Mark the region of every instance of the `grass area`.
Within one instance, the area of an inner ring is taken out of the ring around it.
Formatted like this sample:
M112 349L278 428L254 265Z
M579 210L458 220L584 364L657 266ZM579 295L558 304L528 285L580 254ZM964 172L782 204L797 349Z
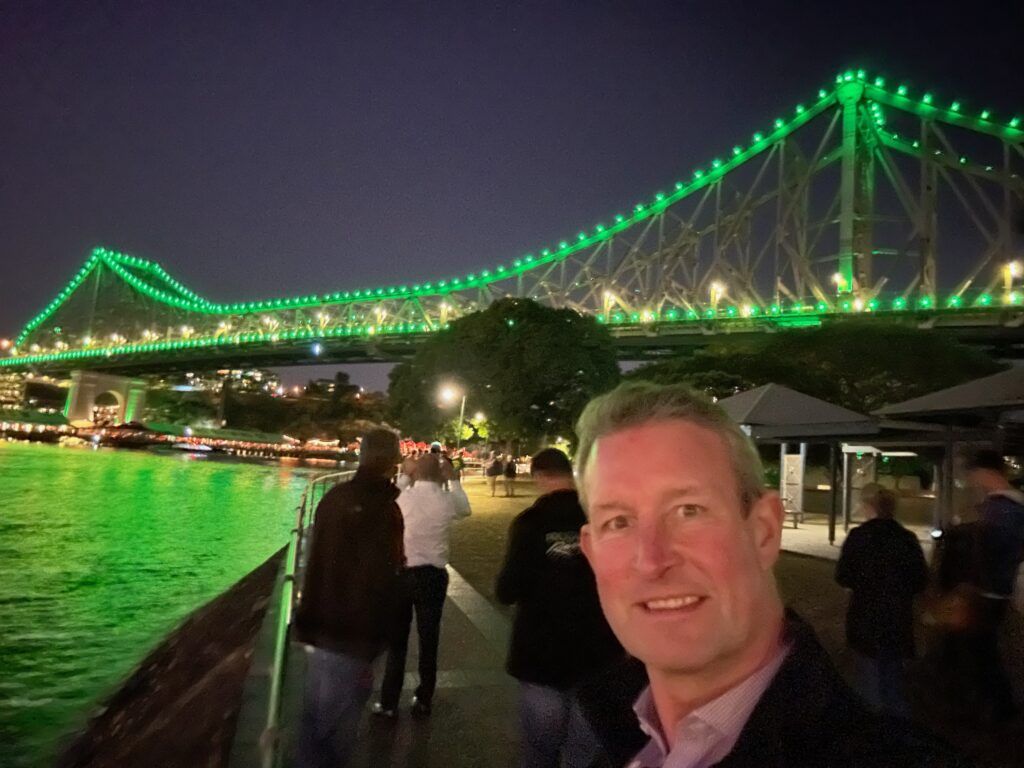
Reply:
M916 716L974 758L979 766L1024 766L1024 730L1019 722L1009 729L997 732L970 723L963 715L970 710L962 691L943 689L949 678L934 653L938 638L921 629L919 646L923 656L911 665L908 674L909 685ZM451 563L479 592L494 602L494 583L504 552L508 528L514 516L531 504L538 494L529 480L516 480L516 498L503 498L500 482L497 496L492 498L484 478L476 476L465 479L464 486L472 504L473 516L453 526ZM783 552L775 570L783 600L811 624L841 671L852 681L854 659L845 646L844 629L847 595L833 580L834 562L817 558ZM1006 639L1011 674L1020 693L1024 679L1024 618L1011 612Z
M455 524L452 529L451 546L451 563L474 588L494 603L494 583L503 558L509 526L514 517L533 503L538 494L532 482L528 480L516 480L515 497L505 498L500 480L497 495L491 498L489 487L484 478L477 476L466 478L463 484L471 503L472 513L471 517Z

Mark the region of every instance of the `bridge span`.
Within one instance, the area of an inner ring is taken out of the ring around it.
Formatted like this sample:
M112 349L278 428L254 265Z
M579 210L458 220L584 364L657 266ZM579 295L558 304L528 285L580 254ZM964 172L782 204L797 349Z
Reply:
M136 373L207 365L276 365L397 360L410 355L421 338L503 297L527 298L587 314L609 327L624 358L656 357L715 338L733 338L860 317L887 319L942 329L1008 357L1021 355L1024 314L1024 256L1013 221L1024 211L1024 130L1020 119L849 69L758 131L652 197L552 245L479 271L420 282L248 302L218 303L196 294L153 261L97 247L75 276L0 353L0 369L60 373L79 368Z

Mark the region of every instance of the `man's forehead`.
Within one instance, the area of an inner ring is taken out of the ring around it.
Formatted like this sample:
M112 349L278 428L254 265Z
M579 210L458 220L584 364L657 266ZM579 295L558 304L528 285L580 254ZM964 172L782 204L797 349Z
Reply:
M647 422L622 428L598 437L591 446L588 463L602 459L631 458L638 462L646 456L669 455L687 452L696 448L703 451L716 449L711 446L726 450L724 438L714 430L691 421L680 419Z

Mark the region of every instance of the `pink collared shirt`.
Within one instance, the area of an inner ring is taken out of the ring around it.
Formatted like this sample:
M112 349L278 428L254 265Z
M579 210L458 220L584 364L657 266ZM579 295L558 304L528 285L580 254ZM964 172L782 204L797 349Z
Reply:
M788 654L790 646L780 647L771 660L739 684L691 713L676 725L675 746L669 751L662 731L649 687L645 688L633 705L642 729L651 739L629 764L627 768L709 768L722 760L731 752L754 708L766 690Z

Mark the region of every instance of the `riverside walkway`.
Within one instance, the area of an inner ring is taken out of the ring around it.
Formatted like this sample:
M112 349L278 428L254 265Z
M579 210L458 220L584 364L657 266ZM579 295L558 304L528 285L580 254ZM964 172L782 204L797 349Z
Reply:
M509 635L511 612L494 601L493 586L504 550L506 533L511 519L537 497L529 481L518 482L516 498L491 497L481 477L470 477L464 484L473 506L473 516L453 525L449 589L442 622L438 685L432 717L418 722L409 715L409 701L416 678L416 632L411 633L407 678L397 720L391 721L365 714L353 765L357 768L511 768L518 765L517 687L503 670ZM843 631L847 594L832 579L843 535L841 529L835 547L827 543L827 527L813 522L783 531L783 553L776 570L783 598L812 624L840 669L852 680L854 661L844 644ZM997 733L964 724L945 703L950 699L936 688L938 671L927 655L912 665L909 677L914 715L976 758L978 766L1024 766L1024 756L1017 747L1024 737L1022 725ZM300 716L304 658L301 646L292 645L283 701L283 766L292 766L295 732ZM1013 615L1007 636L1011 672L1020 693L1024 675L1024 620ZM934 640L922 629L919 648L928 649ZM384 659L378 663L377 685Z

